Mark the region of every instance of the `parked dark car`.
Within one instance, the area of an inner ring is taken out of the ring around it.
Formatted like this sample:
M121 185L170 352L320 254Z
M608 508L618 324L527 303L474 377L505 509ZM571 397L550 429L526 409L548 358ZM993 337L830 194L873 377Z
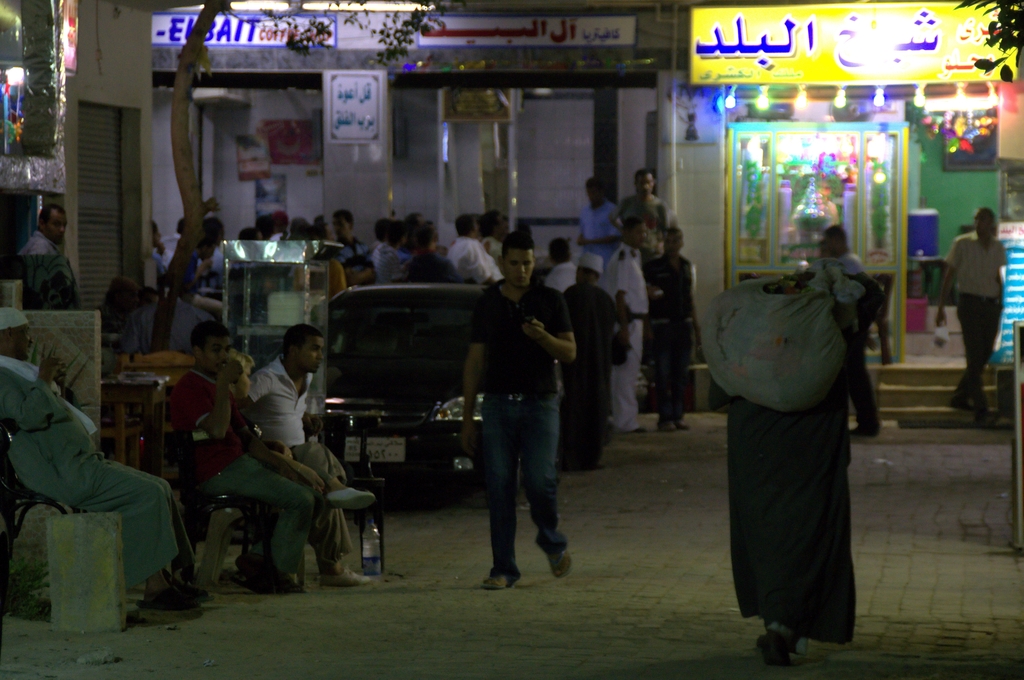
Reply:
M358 460L359 434L346 431L348 417L381 411L381 426L369 432L368 448L375 474L387 477L407 474L473 477L480 472L474 460L466 457L459 444L462 421L462 370L470 339L472 311L483 290L481 286L453 284L402 284L350 288L330 301L326 375L327 393L325 432L329 448L353 464Z

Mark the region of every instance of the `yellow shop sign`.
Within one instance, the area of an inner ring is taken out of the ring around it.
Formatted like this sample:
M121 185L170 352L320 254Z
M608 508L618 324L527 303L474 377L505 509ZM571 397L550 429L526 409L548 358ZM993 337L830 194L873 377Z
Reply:
M870 84L977 81L998 80L998 72L985 73L973 66L977 59L997 59L1002 53L985 45L991 23L998 12L983 12L973 9L957 9L957 1L917 4L896 3L693 8L690 73L692 84L776 83L829 84L863 83Z

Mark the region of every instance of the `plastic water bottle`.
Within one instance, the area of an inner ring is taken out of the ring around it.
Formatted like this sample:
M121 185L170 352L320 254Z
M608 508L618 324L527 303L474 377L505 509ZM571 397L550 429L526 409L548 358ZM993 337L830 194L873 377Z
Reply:
M380 554L380 533L375 525L372 517L367 519L364 531L362 546L362 557L363 571L364 575L374 580L381 580L382 576Z

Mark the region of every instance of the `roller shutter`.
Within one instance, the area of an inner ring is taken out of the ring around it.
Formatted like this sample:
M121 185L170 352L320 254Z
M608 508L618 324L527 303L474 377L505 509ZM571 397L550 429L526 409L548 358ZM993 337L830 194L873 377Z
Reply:
M94 309L100 305L111 280L122 273L121 111L117 108L81 103L79 107L78 178L79 285L83 309Z

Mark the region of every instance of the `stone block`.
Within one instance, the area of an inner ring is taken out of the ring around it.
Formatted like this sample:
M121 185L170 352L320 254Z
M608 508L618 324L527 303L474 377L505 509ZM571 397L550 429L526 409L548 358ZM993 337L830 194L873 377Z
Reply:
M126 600L122 552L121 513L86 513L82 514L52 516L47 519L50 594L52 603L51 626L53 630L87 632L118 632L126 629Z

